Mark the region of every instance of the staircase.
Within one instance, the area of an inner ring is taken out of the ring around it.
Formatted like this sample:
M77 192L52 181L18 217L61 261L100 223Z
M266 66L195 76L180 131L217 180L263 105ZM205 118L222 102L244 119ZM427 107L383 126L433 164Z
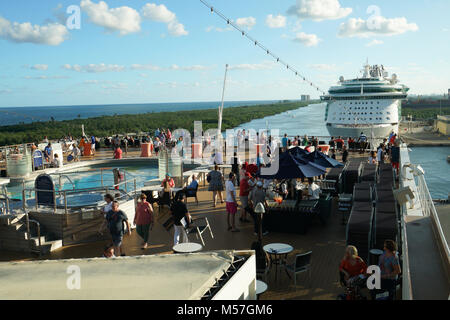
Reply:
M26 214L17 214L15 215L0 215L0 250L19 251L19 252L34 253L41 255L47 254L61 247L62 247L62 239L53 240L49 240L50 236L45 234L41 228L40 233L40 238L38 235L38 224L30 220L30 238L28 235L26 228ZM41 244L39 246L39 239Z

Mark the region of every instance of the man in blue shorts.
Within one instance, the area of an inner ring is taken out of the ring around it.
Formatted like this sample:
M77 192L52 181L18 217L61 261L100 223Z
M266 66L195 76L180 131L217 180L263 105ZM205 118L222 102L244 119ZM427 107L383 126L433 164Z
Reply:
M108 228L111 235L114 248L115 256L121 256L121 251L122 243L124 232L124 221L128 231L128 235L131 235L131 231L127 216L122 210L119 210L119 205L118 201L113 201L112 206L112 210L106 214L106 219L108 224Z

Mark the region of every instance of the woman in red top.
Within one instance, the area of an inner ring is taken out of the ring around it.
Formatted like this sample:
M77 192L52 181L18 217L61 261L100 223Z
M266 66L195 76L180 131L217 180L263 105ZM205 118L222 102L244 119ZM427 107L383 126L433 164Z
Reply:
M367 266L363 259L359 257L356 247L349 245L346 249L345 255L340 264L339 269L344 275L344 278L347 284L347 285L351 285L352 282L357 279L360 274L366 274Z
M146 201L146 195L141 193L140 198L142 200L137 203L136 212L134 220L134 224L136 225L136 230L138 234L143 240L143 247L140 249L144 250L148 247L148 242L149 232L153 225L153 209L150 203Z
M165 176L165 178L160 185L164 187L164 183L167 181L169 185L170 189L171 188L175 187L175 183L173 179L172 179L170 174L168 172Z
M114 159L122 159L122 151L120 147L117 147L114 152Z

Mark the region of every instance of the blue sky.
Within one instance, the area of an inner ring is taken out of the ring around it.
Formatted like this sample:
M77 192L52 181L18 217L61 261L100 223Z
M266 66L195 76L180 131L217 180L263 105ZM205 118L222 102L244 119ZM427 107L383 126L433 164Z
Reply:
M198 0L137 1L113 0L43 1L17 0L0 2L0 107L23 106L210 101L219 101L221 97L225 64L230 64L225 100L259 100L298 99L302 93L318 97L318 93L227 24ZM345 78L356 77L367 57L370 64L382 64L391 72L397 73L402 83L410 87L412 94L445 93L450 86L450 24L449 20L450 2L446 0L351 1L347 0L205 0L322 89L327 90L342 74ZM71 4L81 7L81 29L67 29L66 21L69 16L65 11Z

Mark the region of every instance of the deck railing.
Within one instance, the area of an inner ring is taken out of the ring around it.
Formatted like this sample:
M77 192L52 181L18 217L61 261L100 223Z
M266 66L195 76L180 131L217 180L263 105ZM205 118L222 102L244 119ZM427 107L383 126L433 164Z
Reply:
M424 175L417 175L417 184L418 196L424 215L429 217L432 222L433 229L441 255L443 259L444 265L448 274L450 275L450 251L447 240L441 226L437 212L433 201L426 182Z

